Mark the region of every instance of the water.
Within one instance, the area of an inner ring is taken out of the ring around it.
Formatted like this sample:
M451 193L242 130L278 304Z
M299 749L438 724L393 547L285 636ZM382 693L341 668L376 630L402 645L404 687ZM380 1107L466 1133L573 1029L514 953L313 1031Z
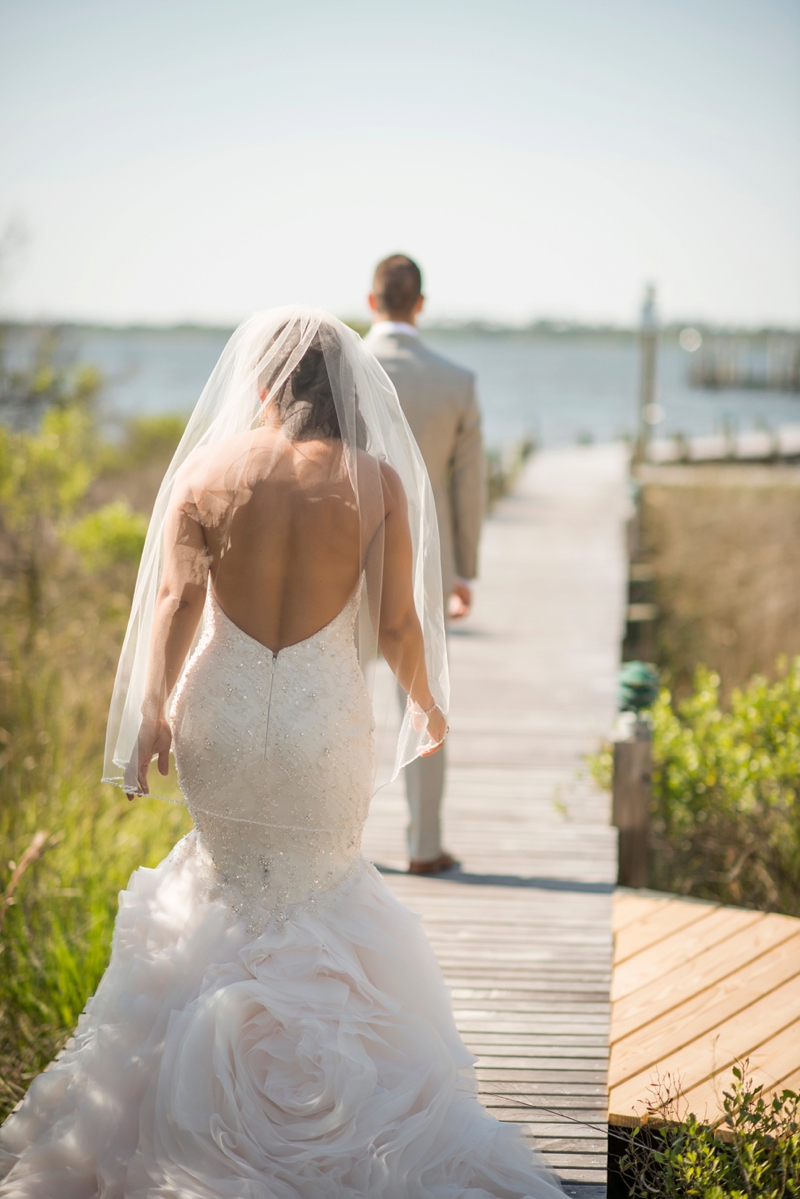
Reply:
M431 347L476 371L488 443L499 447L532 432L543 446L571 444L578 440L604 442L635 431L638 355L636 340L629 336L538 335L529 337L452 332L424 335ZM209 329L147 329L73 328L62 332L60 353L64 358L95 363L105 376L105 407L109 415L188 413L197 399L227 339L228 331ZM655 436L681 432L689 436L719 432L725 425L741 433L754 428L775 428L800 421L800 396L789 393L728 390L712 392L691 389L687 380L690 355L673 342L660 347L657 399L665 414ZM9 351L20 353L27 337L23 331L9 336Z
M476 371L488 443L503 444L530 430L544 446L557 446L587 440L602 442L633 434L636 428L639 357L637 343L634 337L558 336L532 338L449 335L428 337L431 346ZM775 428L800 421L800 396L790 393L732 390L711 392L690 388L687 373L692 356L675 344L662 344L659 355L657 400L665 415L654 431L658 438L681 432L689 436L716 433L726 425L739 433L754 428Z

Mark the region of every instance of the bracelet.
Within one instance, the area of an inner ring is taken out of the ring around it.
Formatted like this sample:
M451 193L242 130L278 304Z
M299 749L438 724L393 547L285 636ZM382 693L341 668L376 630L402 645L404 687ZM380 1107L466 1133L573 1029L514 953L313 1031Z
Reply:
M432 704L426 709L420 709L425 715L429 715L434 709L440 705L434 700Z

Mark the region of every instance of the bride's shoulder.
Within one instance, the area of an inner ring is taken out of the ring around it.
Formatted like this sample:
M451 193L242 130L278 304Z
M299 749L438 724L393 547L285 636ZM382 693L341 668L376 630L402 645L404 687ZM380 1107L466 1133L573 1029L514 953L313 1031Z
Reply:
M360 477L374 478L377 483L379 479L384 488L404 490L400 475L396 469L384 458L363 449L358 449L356 453Z
M252 447L253 437L250 431L228 437L208 445L197 446L187 456L176 476L176 482L183 484L209 482L221 470L227 470L233 464L244 457Z
M384 503L384 512L386 516L393 510L406 510L408 501L407 494L399 472L386 461L380 461L379 465Z

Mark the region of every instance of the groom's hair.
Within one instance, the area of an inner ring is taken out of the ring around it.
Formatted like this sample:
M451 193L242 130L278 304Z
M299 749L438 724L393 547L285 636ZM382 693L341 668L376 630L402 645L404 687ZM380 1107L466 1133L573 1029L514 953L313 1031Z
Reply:
M376 267L373 283L373 291L380 312L393 320L406 320L411 314L422 293L422 275L419 267L411 258L403 254L394 254L381 261Z

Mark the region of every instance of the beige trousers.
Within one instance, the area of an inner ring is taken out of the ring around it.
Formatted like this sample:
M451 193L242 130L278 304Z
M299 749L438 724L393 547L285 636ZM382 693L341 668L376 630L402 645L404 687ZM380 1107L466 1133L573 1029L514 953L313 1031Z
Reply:
M407 840L409 859L419 861L432 861L442 853L441 832L441 811L445 780L447 747L445 743L437 753L429 757L416 759L404 768L405 786L410 818L407 828ZM406 693L398 686L398 696L403 711L406 705Z

